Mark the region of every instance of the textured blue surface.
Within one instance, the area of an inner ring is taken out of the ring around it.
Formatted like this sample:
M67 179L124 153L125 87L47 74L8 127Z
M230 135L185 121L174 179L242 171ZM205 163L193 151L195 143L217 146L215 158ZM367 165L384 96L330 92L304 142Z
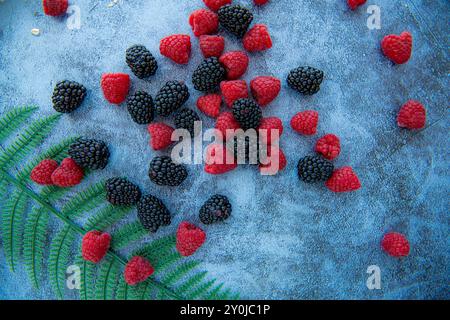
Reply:
M107 169L90 177L84 184L115 175L127 175L146 191L161 197L176 215L171 226L163 229L158 235L173 233L181 220L198 221L197 210L210 194L218 192L228 195L233 203L233 216L226 223L207 227L208 241L196 255L210 273L241 293L243 298L282 299L416 299L449 298L449 169L448 23L450 6L448 1L414 0L405 1L368 0L381 8L382 30L368 30L365 8L352 12L348 10L345 1L288 0L274 1L262 8L254 8L255 21L268 24L275 46L267 52L251 55L250 67L244 79L249 80L258 75L274 75L283 79L283 89L278 99L263 111L265 116L273 115L281 118L286 126L281 145L288 158L287 169L276 177L262 177L252 168L244 167L223 176L216 177L205 174L200 166L189 166L189 179L173 194L170 189L155 187L146 176L148 164L155 153L150 150L145 126L137 126L131 120L125 108L109 105L103 98L98 84L102 72L130 72L123 60L126 47L136 43L143 43L156 55L159 65L157 75L147 82L132 77L133 90L144 89L154 95L162 84L169 79L186 80L191 90L191 97L187 105L193 107L199 94L193 90L189 75L201 60L197 40L193 36L193 55L188 66L175 65L159 55L158 45L161 38L172 33L190 33L187 17L191 11L202 6L202 1L156 0L119 0L118 6L107 8L108 0L70 0L81 8L81 30L68 30L65 18L50 18L42 15L39 1L5 0L0 6L0 113L15 106L29 104L40 106L40 116L53 114L50 97L55 83L66 78L83 83L89 90L87 99L79 110L64 117L43 148L69 134L85 135L110 141L113 156ZM332 194L322 185L306 185L298 181L295 170L297 159L311 152L316 139L324 133L336 133L342 140L342 154L336 161L336 166L352 165L359 176L363 186L359 192L340 195ZM0 253L0 299L54 298L47 284L39 293L32 290L22 267L12 274ZM290 68L307 64L324 70L326 78L319 93L311 97L303 97L288 88L284 80ZM407 65L394 66L380 54L379 43L385 34L400 32L410 30L414 38L413 58ZM424 103L428 111L428 127L419 133L402 130L396 126L395 117L400 106L408 99L417 99ZM380 250L379 243L383 233L394 230L406 234L411 242L411 255L402 261L390 258ZM319 134L313 137L300 137L289 128L289 120L297 111L314 108L320 112ZM381 268L382 289L370 291L366 286L366 268L374 263ZM226 50L242 48L238 41L226 34ZM34 27L42 30L41 36L35 37L29 32ZM213 121L204 117L206 127L213 125Z

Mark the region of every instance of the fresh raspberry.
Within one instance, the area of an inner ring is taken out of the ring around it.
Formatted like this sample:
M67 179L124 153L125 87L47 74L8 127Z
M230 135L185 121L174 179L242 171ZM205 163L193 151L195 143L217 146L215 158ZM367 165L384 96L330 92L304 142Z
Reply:
M148 125L148 131L151 137L150 144L153 150L160 150L164 149L169 146L172 142L171 137L174 130L172 127L163 123L152 123Z
M203 1L208 8L214 11L218 11L222 6L233 3L232 2L232 0L203 0Z
M225 42L223 37L222 36L210 35L202 35L199 39L200 48L204 57L206 58L213 57L220 57L223 51L225 46Z
M54 185L61 187L69 187L77 185L81 182L84 176L84 173L82 168L78 166L76 162L71 158L65 158L61 163L59 167L52 173L51 178Z
M292 118L290 123L292 128L297 132L301 134L308 135L312 135L316 134L319 116L318 112L313 110L306 110L308 111L299 112Z
M412 51L412 41L413 41L411 33L407 32L402 32L400 36L392 34L384 37L381 43L382 50L385 56L386 56L392 61L397 64L404 64L410 59Z
M245 49L249 52L263 51L268 49L272 47L272 41L266 25L261 24L257 24L248 30L243 39L243 45Z
M286 167L287 163L286 157L281 148L274 148L275 153L273 153L274 155L274 159L271 158L272 152L272 147L268 147L267 150L267 159L268 163L266 164L262 164L262 163L259 165L260 173L264 175L274 175L281 171ZM278 161L278 163L275 162Z
M144 281L154 273L154 269L148 260L141 256L133 256L128 262L125 267L124 276L126 283L130 285L134 285Z
M426 110L422 104L418 101L410 100L402 106L398 114L397 119L398 126L410 129L420 129L424 127L426 122Z
M58 164L55 160L49 159L44 159L37 165L32 169L30 176L31 180L41 185L52 185L53 183L51 179L51 176L53 172L57 169L58 165Z
M222 81L220 84L220 88L225 102L227 106L231 108L233 103L237 100L241 98L248 98L248 88L246 82L243 80L234 80L230 81Z
M42 2L45 15L52 16L60 16L65 14L68 8L68 0L43 0Z
M213 175L222 174L234 170L237 166L237 164L232 153L230 153L224 144L215 143L208 145L206 151L206 155L204 171L210 174L215 174Z
M281 135L282 135L283 131L283 125L281 119L280 119L276 117L270 117L266 118L263 118L260 123L258 130L263 130L267 130L267 133L265 134L260 131L259 131L260 135L259 135L262 140L262 142L267 144L270 145L274 142L276 138L272 136L272 130L278 130L278 140Z
M260 106L264 106L268 104L274 100L278 95L281 89L281 82L278 78L269 76L260 76L253 79L250 83L251 91L253 96Z
M130 78L128 74L120 73L107 73L102 75L101 82L101 87L103 91L104 96L107 101L114 104L119 104L125 101L128 94L129 89L130 85Z
M180 224L177 230L176 237L176 247L179 253L183 256L190 256L193 254L202 246L206 239L206 235L204 231L195 225L185 221L180 223Z
M219 20L217 14L212 11L205 9L200 9L195 11L190 15L189 19L189 23L193 31L194 35L198 37L202 35L212 34L217 32L219 24Z
M329 160L332 160L336 158L340 153L340 141L338 137L336 135L332 134L327 134L318 140L315 147L315 151L319 153L324 157Z
M236 121L232 113L233 112L223 112L218 116L215 124L215 128L222 133L222 137L225 141L227 137L227 131L233 131L239 129L240 127L239 123ZM231 132L228 132L228 137L232 136Z
M82 255L84 260L96 263L100 262L106 254L110 246L111 236L107 233L103 233L99 231L94 230L86 233L82 240Z
M191 46L190 35L177 34L175 35L167 36L160 41L160 53L170 59L179 64L187 64L189 61L191 50Z
M353 10L354 10L358 7L366 3L368 1L366 0L347 0L348 6Z
M253 0L255 5L264 5L270 0Z
M409 255L410 249L410 245L407 239L403 234L395 232L392 232L385 234L381 242L381 246L383 250L391 256L396 257L405 257Z
M232 51L224 54L219 58L220 63L225 67L227 75L227 80L234 80L239 78L246 72L249 63L249 59L246 53L241 51Z
M222 103L222 99L221 95L217 94L210 94L203 96L199 97L196 104L198 109L202 112L211 117L216 118L219 116L220 111L220 107Z
M326 186L332 191L337 193L354 191L358 190L361 186L360 182L357 175L356 175L351 167L347 166L334 170L330 178L326 182Z

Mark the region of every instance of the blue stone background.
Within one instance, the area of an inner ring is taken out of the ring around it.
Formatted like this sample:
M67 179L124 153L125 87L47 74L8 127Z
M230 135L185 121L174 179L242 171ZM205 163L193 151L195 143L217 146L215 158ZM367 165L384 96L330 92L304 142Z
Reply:
M124 106L109 105L102 96L98 81L104 72L130 72L124 61L125 50L134 43L145 44L157 58L159 65L157 75L145 82L132 76L132 92L142 88L154 95L164 82L171 79L186 80L192 94L186 106L194 107L199 93L193 89L190 76L201 59L197 40L192 34L187 21L189 13L203 6L201 0L119 0L118 5L108 9L108 0L69 0L81 8L81 30L68 30L65 19L43 16L39 1L5 0L0 6L0 113L19 105L38 105L40 117L55 113L51 105L52 88L58 80L69 79L83 83L89 90L84 105L71 115L65 115L41 150L69 135L83 135L108 141L112 150L112 159L106 170L93 174L81 184L80 189L99 179L116 175L127 176L140 185L144 191L161 197L174 214L173 224L147 239L174 233L179 222L185 220L198 223L198 208L213 193L226 193L233 205L233 216L224 223L205 227L208 237L206 244L194 255L208 272L240 293L243 298L274 299L449 299L449 164L448 26L450 3L445 0L368 0L381 8L382 30L368 30L366 6L354 12L347 9L346 1L278 0L258 9L248 1L234 1L252 6L256 22L268 24L274 45L269 51L250 55L250 66L244 80L260 75L275 75L283 80L282 91L277 100L263 110L265 116L279 116L285 125L281 145L288 158L287 169L275 177L262 177L255 168L244 167L222 176L206 175L199 164L189 166L189 177L180 188L172 189L154 186L147 177L148 164L156 153L149 148L146 127L133 124ZM335 162L336 166L352 165L362 182L362 190L347 194L332 194L323 184L307 185L298 181L295 168L299 158L312 152L315 141L324 133L335 133L341 138L342 153ZM31 289L23 267L12 275L0 253L0 299L54 299L48 285L38 292ZM319 93L311 97L303 97L287 87L285 79L289 70L300 65L312 65L325 71L326 78ZM385 34L412 31L414 42L412 59L406 65L396 66L381 55L379 44ZM159 39L174 33L191 33L193 45L192 57L188 66L177 65L158 54ZM400 106L410 98L423 101L428 110L427 129L417 132L398 129L395 119ZM400 261L381 252L379 244L383 234L390 230L406 234L411 244L411 256ZM318 110L320 114L319 133L312 137L299 136L290 129L289 120L295 113L308 109ZM381 268L382 290L368 290L366 268L374 264ZM226 50L242 49L240 42L221 31L226 37ZM31 28L39 28L42 33L38 38L30 34ZM212 120L202 116L205 128L214 125Z

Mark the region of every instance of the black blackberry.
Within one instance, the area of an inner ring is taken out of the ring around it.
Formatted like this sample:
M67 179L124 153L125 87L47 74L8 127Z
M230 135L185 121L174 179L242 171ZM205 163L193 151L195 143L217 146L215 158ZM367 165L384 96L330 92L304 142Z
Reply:
M225 5L218 10L219 21L222 27L233 34L240 38L244 36L247 30L253 19L253 15L249 9L242 7L238 5Z
M298 175L301 180L307 183L310 183L328 180L332 174L334 166L331 162L320 156L314 156L307 156L299 160L297 167L298 171Z
M132 95L128 97L127 102L127 108L134 122L141 124L147 124L154 120L154 110L153 100L150 94L143 91L138 91Z
M320 90L320 86L323 80L324 74L322 71L308 66L296 68L290 71L288 76L287 81L290 87L298 91L303 94L308 95L312 95L316 93Z
M150 195L147 195L142 197L140 201L137 204L137 214L139 219L141 223L145 229L151 232L156 232L160 226L165 226L170 225L171 221L171 214L161 200L154 196Z
M69 148L68 153L73 160L80 166L84 168L93 169L104 169L108 162L110 154L108 147L104 141L84 138L80 138L75 142L71 144Z
M194 137L194 122L196 121L200 121L200 117L198 115L195 111L191 109L184 108L179 111L176 114L174 118L175 125L177 129L184 129L188 130L192 137Z
M239 164L250 164L255 165L259 164L260 156L259 152L261 147L264 147L259 145L259 137L257 136L251 138L247 135L243 136L234 136L233 141L234 156L238 163ZM265 146L265 150L267 149Z
M257 103L250 99L245 98L239 99L234 102L232 108L232 112L235 119L240 125L243 130L246 130L252 128L256 129L259 125L262 118L262 112L261 108L257 104Z
M86 95L86 88L82 85L74 81L65 80L57 83L54 89L52 99L53 107L57 112L64 113L69 113L73 111L79 107L83 101Z
M126 61L128 65L136 76L141 79L147 78L150 76L154 75L158 68L157 61L146 47L142 45L134 45L126 50Z
M192 81L196 90L203 91L213 91L217 89L221 81L225 79L226 72L224 68L220 63L217 57L211 57L204 60L197 68L194 72L192 77Z
M177 164L173 162L169 156L157 156L153 158L150 164L149 173L149 179L158 185L175 186L179 185L187 178L187 171L185 167L181 164Z
M189 96L189 92L187 86L183 82L175 81L169 81L160 89L155 98L155 109L157 114L164 117L170 115L174 111L179 108L188 100Z
M106 193L106 197L109 202L114 205L124 205L128 206L130 205L134 205L138 202L141 197L141 192L138 186L128 181L126 178L115 177L107 180L105 184Z
M217 222L226 220L230 216L232 211L232 207L227 197L222 195L216 194L210 198L204 203L199 212L199 217L202 223L207 224L211 224Z

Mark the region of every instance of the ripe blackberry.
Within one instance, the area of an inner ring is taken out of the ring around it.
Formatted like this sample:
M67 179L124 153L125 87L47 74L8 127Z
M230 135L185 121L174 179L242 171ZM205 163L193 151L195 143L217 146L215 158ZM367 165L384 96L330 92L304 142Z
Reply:
M173 162L169 156L157 156L153 158L150 164L149 173L149 179L158 185L175 186L179 185L187 178L187 171L185 167L181 164L177 164Z
M104 169L108 162L110 154L109 150L105 142L100 140L81 138L75 142L70 145L68 152L71 158L80 166L84 168L93 169Z
M128 97L127 102L127 108L134 122L141 124L147 124L154 120L153 100L150 94L143 91L138 91L132 95Z
M227 197L222 195L216 194L211 197L204 203L199 212L199 217L202 223L206 224L210 224L226 220L231 214L232 210L232 207Z
M249 26L253 19L253 15L248 9L238 5L225 5L218 10L219 21L222 27L226 29L226 30L240 38L244 36Z
M187 101L189 97L189 93L188 88L183 82L175 81L169 81L160 89L155 98L155 109L157 114L161 116L165 117L169 115L174 111L179 108Z
M138 186L128 181L126 178L115 177L107 180L105 184L106 194L107 201L114 205L124 205L128 206L130 205L134 205L138 202L141 197L141 192Z
M196 112L191 109L184 108L179 111L176 114L174 119L175 125L177 129L184 129L188 130L192 137L194 137L194 122L196 121L200 121L200 118Z
M137 214L139 219L141 223L145 229L151 232L156 232L160 226L165 226L170 225L171 221L171 214L161 200L154 196L150 195L147 195L142 197L140 201L137 204Z
M294 69L290 71L288 76L287 81L290 87L298 91L303 94L308 95L312 95L316 93L320 90L320 86L323 80L324 74L321 70L316 69L312 67L307 66L305 67L299 67Z
M192 81L196 90L203 91L213 91L217 89L221 81L225 79L226 73L225 69L220 63L217 57L211 57L204 60L197 68L194 72L192 77Z
M259 164L260 156L259 152L261 147L264 147L267 151L267 147L259 145L259 137L256 136L256 140L253 136L252 139L247 135L243 136L236 136L233 138L234 156L238 164L246 164L257 165ZM264 154L264 151L261 152Z
M236 100L233 104L232 109L233 115L235 119L240 125L243 130L246 130L252 128L256 129L259 125L261 121L262 117L262 112L261 108L257 104L257 103L250 99L244 98Z
M331 162L320 156L307 156L299 160L297 167L298 171L298 175L301 180L307 183L310 183L328 180L331 176L334 170L334 166Z
M69 113L73 111L79 107L83 101L86 95L86 88L82 85L74 81L65 80L57 83L54 89L52 99L53 107L57 112L64 113Z
M136 76L141 79L147 78L150 76L154 75L158 67L156 60L150 52L145 46L141 45L134 45L126 50L126 60L127 64L131 69Z

